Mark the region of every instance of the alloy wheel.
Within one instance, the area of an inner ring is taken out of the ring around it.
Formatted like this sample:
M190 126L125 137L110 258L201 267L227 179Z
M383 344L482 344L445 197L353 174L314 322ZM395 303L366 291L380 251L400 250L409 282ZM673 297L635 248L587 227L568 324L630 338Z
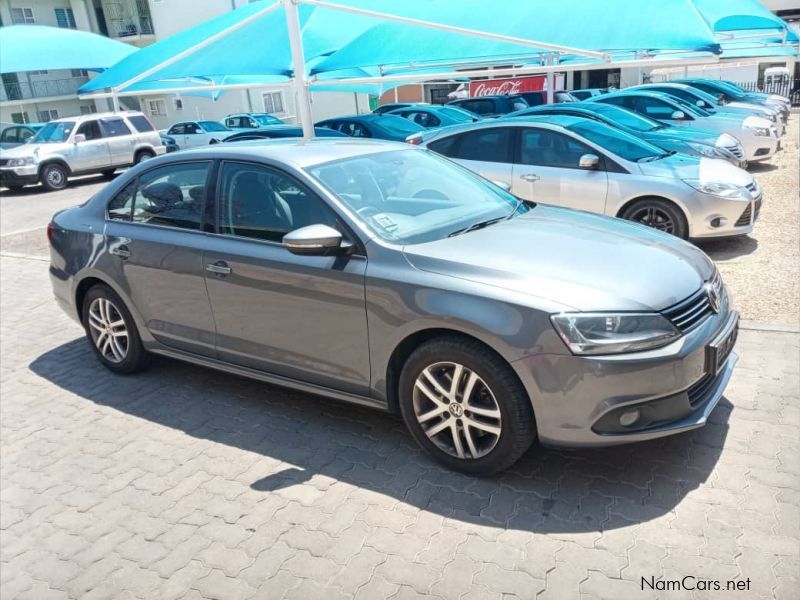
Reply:
M501 414L497 401L492 391L479 375L461 364L452 362L439 362L424 368L415 381L413 397L414 414L423 431L436 446L449 455L462 459L476 459L485 456L493 450L499 440L502 431Z
M671 216L664 211L654 206L644 206L630 215L630 220L667 233L674 234L675 224Z
M105 359L113 363L120 363L127 357L129 337L125 322L119 310L109 299L100 297L93 300L88 311L89 316L88 323L92 339L97 349Z

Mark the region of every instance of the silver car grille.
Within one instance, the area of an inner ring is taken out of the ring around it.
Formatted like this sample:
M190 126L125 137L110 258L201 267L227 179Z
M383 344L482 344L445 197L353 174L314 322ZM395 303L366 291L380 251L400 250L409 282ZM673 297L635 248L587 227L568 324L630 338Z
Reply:
M723 147L733 154L737 158L742 159L744 156L743 148L738 144L733 145L725 146Z
M678 329L684 333L691 330L702 323L706 318L717 312L712 308L709 296L709 292L704 285L692 295L662 312ZM725 310L726 296L721 276L716 270L709 282L721 304L718 312Z

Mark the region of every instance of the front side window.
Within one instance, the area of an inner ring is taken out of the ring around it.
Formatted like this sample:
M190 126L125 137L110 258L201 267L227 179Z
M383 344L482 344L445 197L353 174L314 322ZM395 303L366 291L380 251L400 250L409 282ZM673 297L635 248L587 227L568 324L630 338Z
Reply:
M52 122L45 125L37 134L33 140L36 143L59 143L67 140L75 127L75 122L71 121L62 121L60 122Z
M116 137L126 135L130 135L131 131L121 118L112 117L112 118L101 119L101 126L105 137Z
M635 131L646 132L662 129L666 127L664 124L640 114L614 105L595 103L596 107L592 110L601 116L605 116L610 121L621 126Z
M198 126L196 123L187 123L185 127L185 133L188 135L192 135L202 133L202 131Z
M98 121L94 120L88 121L81 124L75 135L82 134L85 136L86 141L102 139L102 136Z
M512 129L508 127L498 127L474 130L457 136L457 141L444 154L450 158L484 162L511 163L511 137Z
M338 229L337 219L332 211L322 200L286 175L276 170L264 166L247 163L225 162L222 168L220 184L219 233L280 243L285 235L292 230L315 224L324 224Z
M580 157L585 154L597 154L594 150L567 135L550 130L534 128L522 128L520 142L521 146L520 155L520 163L527 165L533 165L558 168L579 168Z
M215 121L200 121L199 124L205 132L223 132L228 131L228 128L221 124Z
M675 107L663 101L654 98L644 97L637 97L635 102L636 111L656 120L672 120L672 116L677 110Z
M172 164L154 169L143 174L138 178L131 219L136 222L195 230L201 229L202 217L206 193L207 179L211 162ZM111 206L108 213L111 215Z
M185 125L186 124L176 124L169 129L168 134L169 135L184 135L186 130Z
M516 198L470 171L431 152L411 149L378 152L339 160L314 166L308 169L308 173L333 194L369 228L382 239L397 244L409 244L422 243L462 233L469 227L509 217L517 210L517 215L529 210L528 206L521 206Z

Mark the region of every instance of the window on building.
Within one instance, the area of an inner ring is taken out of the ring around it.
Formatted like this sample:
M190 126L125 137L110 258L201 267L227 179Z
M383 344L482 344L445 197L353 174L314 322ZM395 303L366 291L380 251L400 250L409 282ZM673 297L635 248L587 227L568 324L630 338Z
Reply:
M29 123L30 121L29 117L27 112L16 112L11 114L11 119L13 123L22 124Z
M148 100L147 104L149 113L152 116L166 116L166 102L163 100Z
M36 70L34 71L30 71L30 74L33 75L47 75L49 71L45 70Z
M82 77L88 77L88 71L84 69L71 69L71 76L75 78Z
M80 105L80 110L83 115L91 114L96 112L96 108L93 102L92 104L86 105Z
M59 114L57 109L51 109L39 111L39 122L49 122L50 120L59 119Z
M11 8L12 24L31 24L35 23L35 21L33 13L32 8Z
M173 104L176 111L184 110L183 109L184 107L182 99L178 98L174 98L173 100Z
M264 104L264 111L271 114L281 114L285 113L283 94L282 90L276 90L262 93L262 96Z
M55 14L58 27L64 28L77 29L73 11L71 8L55 8Z

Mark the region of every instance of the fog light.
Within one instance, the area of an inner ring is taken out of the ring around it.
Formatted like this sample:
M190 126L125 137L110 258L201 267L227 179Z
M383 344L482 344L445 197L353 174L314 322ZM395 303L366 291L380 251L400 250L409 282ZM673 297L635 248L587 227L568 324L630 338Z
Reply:
M623 412L620 417L619 420L620 425L624 427L629 427L635 424L639 420L640 416L640 412L637 408Z
M712 227L716 228L720 226L721 222L721 220L718 216L717 218L712 219L710 223Z

